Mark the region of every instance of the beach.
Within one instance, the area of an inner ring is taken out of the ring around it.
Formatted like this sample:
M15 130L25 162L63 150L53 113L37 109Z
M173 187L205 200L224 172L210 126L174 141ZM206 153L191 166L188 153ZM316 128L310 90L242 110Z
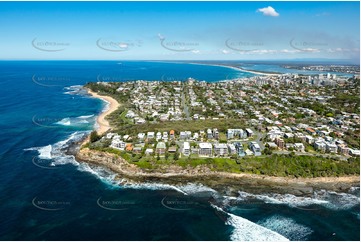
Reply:
M97 131L99 135L103 134L111 128L108 121L106 120L106 116L113 112L113 111L117 110L120 105L116 100L111 97L107 96L103 96L96 93L88 89L87 88L88 93L92 96L96 98L102 99L104 101L108 103L108 105L107 109L100 114L97 118L97 122L98 126Z
M215 64L197 63L192 62L188 64L200 65L213 66L224 67L239 71L255 74L260 75L271 76L280 75L280 73L272 73L257 71L244 69L244 68L232 66L230 65Z

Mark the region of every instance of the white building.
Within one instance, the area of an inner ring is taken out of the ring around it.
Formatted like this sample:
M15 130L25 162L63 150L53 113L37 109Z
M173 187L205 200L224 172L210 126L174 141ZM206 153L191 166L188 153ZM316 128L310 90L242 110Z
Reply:
M253 152L255 156L260 156L261 154L261 150L259 144L256 142L250 142L249 146L252 151Z
M210 143L199 143L199 155L202 156L212 156L212 144Z
M121 140L117 139L113 140L112 139L111 147L116 149L123 150L125 149L126 143Z
M145 133L138 133L138 139L140 140L144 140L145 136Z
M337 153L338 147L337 148L336 144L330 143L326 143L326 148L327 152L332 153Z
M227 144L221 143L217 143L219 144L214 144L214 151L216 155L221 155L219 156L227 155L228 153L228 149Z
M147 139L154 139L155 137L155 132L147 132Z
M228 144L229 153L232 154L236 154L236 148L234 144Z
M159 132L157 132L156 137L156 141L157 141L161 140L162 136L163 135Z
M185 156L189 156L190 154L190 146L189 142L184 142L183 145L183 152L182 152Z

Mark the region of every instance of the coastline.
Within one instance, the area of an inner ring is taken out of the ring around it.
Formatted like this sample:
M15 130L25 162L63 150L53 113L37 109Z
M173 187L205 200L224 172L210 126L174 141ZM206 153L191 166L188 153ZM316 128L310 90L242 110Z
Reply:
M113 154L83 148L75 155L78 160L90 163L104 167L115 172L118 176L119 183L140 183L159 182L172 185L180 185L190 183L199 183L210 187L224 194L235 194L240 190L259 193L270 192L287 194L292 194L298 196L312 196L313 192L317 190L326 190L340 192L346 192L352 187L360 187L360 176L328 177L306 178L277 177L240 173L232 173L212 171L206 167L186 168L182 168L177 166L161 167L157 172L144 170L135 165L128 162L122 158Z
M98 127L96 131L97 131L99 135L103 134L111 128L108 121L105 119L107 115L108 115L114 111L117 110L120 105L116 100L109 96L106 96L100 95L94 92L87 88L86 89L87 91L92 97L101 99L109 104L108 108L101 113L97 118L97 123L99 127Z
M243 68L239 67L232 66L219 64L214 64L198 63L190 62L187 64L199 65L214 66L223 67L239 71L244 72L255 74L259 75L270 76L280 75L282 73L270 73L258 71L251 70L247 70Z
M174 165L160 167L156 170L144 170L120 157L120 156L109 153L92 150L88 148L81 148L85 143L89 142L89 135L86 139L79 143L79 147L75 148L73 153L78 161L84 162L104 167L116 173L120 185L122 182L139 184L153 182L175 185L191 183L199 183L210 187L225 194L234 194L241 190L259 193L266 192L285 193L301 196L311 196L315 190L326 190L340 192L346 192L352 187L360 187L360 176L328 177L306 178L278 177L241 173L233 173L214 171L205 166L189 167L184 168ZM86 88L87 92L93 97L101 99L109 103L108 108L101 113L97 118L97 122L99 126L97 130L99 134L103 134L111 128L105 117L117 109L121 105L112 97L100 95Z

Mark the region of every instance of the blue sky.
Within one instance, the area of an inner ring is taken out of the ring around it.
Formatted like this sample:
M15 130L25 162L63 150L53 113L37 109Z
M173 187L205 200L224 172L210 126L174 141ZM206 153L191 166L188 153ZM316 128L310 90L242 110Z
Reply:
M348 59L355 63L359 63L360 9L359 2L286 2L281 2L0 2L0 59L79 59L90 60L94 59L141 60L258 60L327 58L328 59Z

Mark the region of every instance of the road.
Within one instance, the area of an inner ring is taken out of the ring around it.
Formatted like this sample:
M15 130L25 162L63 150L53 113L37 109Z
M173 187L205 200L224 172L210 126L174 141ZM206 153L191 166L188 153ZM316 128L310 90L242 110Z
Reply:
M183 107L183 112L185 115L186 120L191 120L189 110L188 104L187 106L185 96L185 91L184 88L182 94L181 99L181 103Z

